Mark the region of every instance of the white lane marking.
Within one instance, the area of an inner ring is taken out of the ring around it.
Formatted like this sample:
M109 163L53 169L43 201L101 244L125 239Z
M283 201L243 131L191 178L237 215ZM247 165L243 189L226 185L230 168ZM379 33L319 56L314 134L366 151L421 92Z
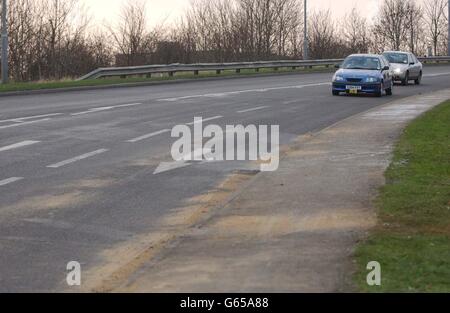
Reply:
M83 115L87 114L100 112L108 110L110 110L118 108L130 107L140 105L143 103L131 103L129 104L125 104L112 106L108 106L102 107L92 108L86 111L76 113L72 113L71 116L76 116Z
M298 103L302 100L296 99L295 100L291 100L285 101L282 103L286 105L297 103Z
M78 156L64 161L47 166L47 168L59 168L66 165L85 159L101 154L110 150L106 149L101 149L95 151Z
M144 135L127 141L127 142L131 143L135 143L143 140L148 139L152 137L169 132L171 132L171 130L169 129L166 129L159 131Z
M90 109L87 111L80 112L76 113L72 113L71 116L76 116L88 114L92 113L96 113L102 111L104 111L112 109L112 107L104 107L100 108L96 108Z
M432 77L443 76L450 75L450 72L444 72L444 73L428 74L422 75L425 77Z
M0 123L12 122L16 122L18 123L22 122L26 120L43 118L48 117L52 117L56 116L63 115L63 113L51 113L53 114L38 115L34 116L22 117L10 119L4 120L0 120Z
M3 179L5 180L0 180L0 186L4 186L9 184L25 179L22 177L11 177L13 178Z
M14 144L8 146L0 147L0 152L6 151L23 147L32 145L41 142L39 141L24 141L22 142L21 142Z
M141 103L128 103L130 104L125 104L113 106L113 108L117 108L130 107L141 105L143 104Z
M236 112L239 113L245 113L261 110L268 108L270 107L268 106L259 106L261 107L257 107L244 110L238 111Z
M170 102L174 102L187 99L207 97L224 97L224 96L240 94L245 93L266 92L271 91L289 89L299 89L307 87L311 87L327 85L331 85L331 82L318 82L320 83L315 83L300 85L283 86L279 87L273 87L257 89L251 89L243 90L218 93L201 94L186 96L171 98L159 99L158 101Z
M214 120L221 119L224 117L222 116L216 116L214 117L208 118L185 124L186 125L195 125L197 124Z
M14 124L10 125L0 126L0 129L4 129L9 128L21 126L33 124L40 122L51 120L50 118L45 118L47 119L42 119L34 121L24 122Z

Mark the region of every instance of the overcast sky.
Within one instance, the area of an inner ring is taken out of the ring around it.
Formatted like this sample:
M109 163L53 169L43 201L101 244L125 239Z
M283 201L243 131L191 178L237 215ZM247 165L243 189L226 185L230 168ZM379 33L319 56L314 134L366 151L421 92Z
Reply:
M343 15L354 7L359 8L361 13L369 18L376 14L378 4L381 0L309 0L310 9L329 9L338 17ZM182 13L185 8L189 6L190 0L145 0L147 3L148 15L151 20L151 24L157 24L164 20L170 22L177 19ZM128 0L81 0L84 4L90 8L90 11L96 21L101 22L114 20L117 16L121 6L121 5Z

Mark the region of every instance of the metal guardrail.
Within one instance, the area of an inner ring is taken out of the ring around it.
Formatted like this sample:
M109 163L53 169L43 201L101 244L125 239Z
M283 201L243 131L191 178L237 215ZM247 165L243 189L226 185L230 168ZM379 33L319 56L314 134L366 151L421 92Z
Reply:
M156 74L167 73L171 76L178 72L192 72L197 76L202 71L214 71L218 74L225 70L233 70L237 73L244 69L251 69L257 72L261 69L270 69L289 68L293 69L300 68L311 68L319 66L331 67L341 63L344 59L324 59L322 60L296 60L274 61L245 62L233 63L210 63L188 64L151 65L143 66L120 67L100 68L91 72L78 79L78 81L90 79L94 79L110 77L120 77L125 78L128 76L139 76L144 75L150 78L152 74ZM423 64L433 63L450 62L450 57L428 57L419 59Z

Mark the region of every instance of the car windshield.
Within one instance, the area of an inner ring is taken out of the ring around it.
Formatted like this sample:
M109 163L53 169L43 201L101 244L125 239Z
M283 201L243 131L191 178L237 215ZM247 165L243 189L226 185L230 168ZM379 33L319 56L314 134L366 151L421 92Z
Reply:
M347 69L353 69L372 70L380 70L381 68L380 62L379 58L375 57L361 56L352 56L347 58L344 62L342 66L342 68Z
M401 64L408 64L408 55L403 53L387 53L383 54L388 60L390 63Z

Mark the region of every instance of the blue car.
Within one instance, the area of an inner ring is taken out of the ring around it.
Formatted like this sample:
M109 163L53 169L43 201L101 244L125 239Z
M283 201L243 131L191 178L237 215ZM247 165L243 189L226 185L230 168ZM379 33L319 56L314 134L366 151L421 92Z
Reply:
M332 94L337 97L340 93L353 94L372 94L381 98L383 92L387 95L392 95L393 83L393 77L389 62L384 56L371 54L354 54L345 59L341 66L336 66L340 69L334 74L332 85Z

